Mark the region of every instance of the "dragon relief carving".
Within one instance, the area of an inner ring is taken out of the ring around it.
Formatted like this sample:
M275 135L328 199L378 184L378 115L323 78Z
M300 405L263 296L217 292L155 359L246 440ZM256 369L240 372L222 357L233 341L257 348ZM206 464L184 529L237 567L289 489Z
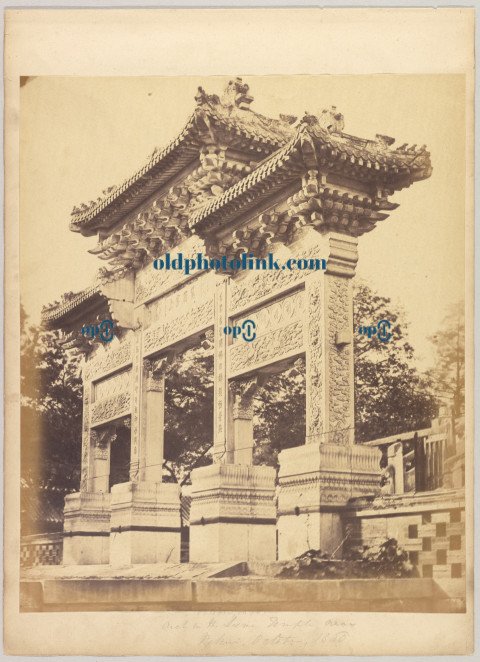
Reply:
M232 281L231 285L230 308L230 313L232 314L247 307L266 296L282 290L292 284L302 282L305 278L305 272L300 270L284 270L280 269L279 271L254 271L252 274L238 282ZM318 258L319 252L318 246L311 246L306 249L301 250L295 257L309 259L313 259Z
M248 318L254 322L259 333L266 329L270 331L290 323L295 319L302 318L304 313L305 298L303 290L298 290L293 293L268 303L248 313ZM241 323L243 316L238 318L232 318L232 324ZM239 339L234 339L232 343L240 342L244 342Z
M129 368L105 378L94 384L94 401L96 402L103 399L112 397L122 392L131 390L131 369Z
M214 296L214 280L211 279L208 274L203 274L181 285L170 293L158 298L147 304L147 315L148 321L147 326L159 321L163 321L167 319L172 319L178 316L180 311L184 311L197 306Z

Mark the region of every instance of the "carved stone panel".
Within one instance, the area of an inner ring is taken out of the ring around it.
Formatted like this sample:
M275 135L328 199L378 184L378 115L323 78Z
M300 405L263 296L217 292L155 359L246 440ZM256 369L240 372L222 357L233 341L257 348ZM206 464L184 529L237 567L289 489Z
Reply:
M348 279L335 276L327 276L328 310L328 364L329 378L328 399L330 440L334 443L347 443L352 436L353 421L353 341L340 346L336 344L337 333L347 332L351 338L353 325L352 282Z
M234 315L273 294L279 294L284 290L300 284L304 281L309 272L296 269L291 270L279 268L280 270L253 271L246 277L237 281L232 281L229 305L229 314ZM292 251L283 246L274 252L274 257L278 260L280 267L285 266L286 261L290 258L300 259L301 258L309 259L324 258L319 247L313 240L310 245L300 246L298 250Z
M114 420L130 413L131 396L129 392L123 392L108 398L106 398L94 403L91 410L91 425L96 426L108 421Z
M125 391L129 391L131 387L131 369L129 368L123 370L94 383L94 402L117 395Z
M162 295L174 287L191 279L191 276L186 276L183 270L157 270L153 268L153 260L137 273L135 285L135 299L136 305ZM177 246L175 251L183 253L184 258L195 257L197 253L203 253L205 256L205 246L203 240L197 236L193 236Z
M257 338L251 342L247 342L238 337L229 348L229 377L234 376L261 366L272 363L299 353L303 350L303 323L305 294L303 290L299 290L290 295L248 312L248 318L255 322ZM239 318L239 322L244 318Z
M173 319L163 320L147 329L144 334L144 341L143 352L145 356L158 352L183 339L212 325L214 316L214 303L213 297L194 307Z
M304 350L303 335L303 320L297 320L291 323L258 337L252 342L236 343L229 347L229 376L232 377L298 354Z
M326 411L324 399L325 379L323 363L325 327L324 316L324 277L312 275L306 282L307 310L306 327L306 438L306 443L321 443L325 441L323 435L325 424Z
M287 324L294 320L303 318L304 310L305 295L303 290L298 290L289 295L279 298L251 311L240 317L231 319L233 324L241 323L243 319L247 318L251 320L255 323L257 336L263 335L266 332L270 332ZM233 344L246 342L239 337L233 340Z
M118 369L127 365L132 362L132 350L133 332L129 332L119 341L115 339L105 347L99 346L92 358L86 361L83 373L84 380L93 380L101 376L117 371Z

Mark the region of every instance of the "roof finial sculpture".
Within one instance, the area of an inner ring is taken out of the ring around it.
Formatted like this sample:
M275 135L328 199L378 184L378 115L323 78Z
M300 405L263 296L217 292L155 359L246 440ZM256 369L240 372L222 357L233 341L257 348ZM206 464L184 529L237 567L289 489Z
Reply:
M336 106L331 106L331 109L323 109L319 117L319 122L321 127L326 130L330 133L342 133L345 124L344 121L344 115L337 111Z
M249 85L243 82L242 78L238 77L229 82L225 90L221 100L224 105L229 106L236 106L241 109L248 110L254 98L248 94L249 90Z

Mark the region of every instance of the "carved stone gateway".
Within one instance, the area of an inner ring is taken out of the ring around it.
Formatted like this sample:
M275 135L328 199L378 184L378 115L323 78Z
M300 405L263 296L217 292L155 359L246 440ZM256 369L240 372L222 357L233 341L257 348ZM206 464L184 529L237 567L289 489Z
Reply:
M342 547L340 517L351 498L376 493L379 488L379 450L355 444L352 282L356 268L358 238L384 220L397 205L388 199L395 192L431 175L430 160L425 148L393 149L394 140L383 135L367 141L344 133L345 118L335 107L298 119L283 115L274 120L254 112L248 86L239 79L231 80L222 99L201 89L195 97L197 105L181 134L162 150L155 149L145 166L120 186L108 189L96 202L73 209L70 229L99 239L92 252L107 263L91 288L43 312L47 328L62 328L66 347L78 346L84 353L81 491L65 499L65 562L122 564L178 561L180 557L180 486L162 482L165 374L175 353L209 337L214 346L214 389L212 463L191 472L190 559L195 562L288 559L312 547L332 553ZM268 388L268 375L283 370L300 359L306 363L306 438L280 453L278 479L274 467L253 466L253 405L260 388ZM208 260L237 259L244 254L262 259L271 252L279 262L279 269L238 272L155 270L152 262L171 251ZM128 480L110 488L110 449L116 424L127 417L131 432ZM108 318L115 322L116 338L105 346L81 337L81 325ZM248 319L256 324L256 338L250 343L225 333L225 327ZM325 261L327 267L317 271L286 267L288 259Z

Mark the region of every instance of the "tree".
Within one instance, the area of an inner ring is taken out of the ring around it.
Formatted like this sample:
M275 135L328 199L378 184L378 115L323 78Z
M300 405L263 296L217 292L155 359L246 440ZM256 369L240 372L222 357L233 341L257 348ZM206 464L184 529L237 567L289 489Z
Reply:
M434 368L430 372L430 376L435 385L435 389L440 397L452 402L454 417L460 417L464 410L465 398L465 330L464 307L463 302L458 302L452 306L443 321L441 329L429 338L433 344L436 351L436 359Z
M165 397L165 423L164 452L165 458L164 467L170 475L170 479L176 482L185 483L189 481L190 473L193 468L211 463L210 451L213 443L213 350L211 345L205 343L188 350L176 358L170 369L166 380Z
M59 331L44 332L40 327L29 325L23 307L21 313L21 480L24 511L22 521L24 530L37 526L31 518L27 504L33 496L44 507L62 509L65 494L78 490L80 469L82 408L81 381L78 370L80 357L76 352L67 353L59 343ZM39 526L43 524L40 517Z
M374 336L370 339L365 335L354 332L355 380L355 429L357 441L364 441L418 429L429 427L432 418L436 416L437 406L432 390L431 380L416 369L414 362L414 349L408 341L407 333L408 327L403 315L392 303L390 299L376 294L364 283L360 282L356 286L354 300L354 330L362 326L374 326L382 319L388 320L391 325L390 332L392 336L388 342L382 342Z
M293 367L269 378L265 389L261 390L256 399L254 426L255 448L254 446L254 464L276 465L278 454L281 450L303 444L305 439L305 360L301 358L295 362Z
M406 331L408 326L399 311L395 309L390 299L378 295L365 284L360 282L356 286L354 298L354 330L361 326L374 326L382 319L390 320L392 337L387 343L354 332L355 382L355 441L365 441L404 432L428 427L437 410L435 399L431 392L431 384L427 377L419 373L414 364L414 351L407 338ZM267 389L259 394L256 407L257 425L255 429L256 445L254 453L255 463L276 465L278 453L282 449L301 444L305 438L305 361L297 361L295 368L274 376L269 380Z

